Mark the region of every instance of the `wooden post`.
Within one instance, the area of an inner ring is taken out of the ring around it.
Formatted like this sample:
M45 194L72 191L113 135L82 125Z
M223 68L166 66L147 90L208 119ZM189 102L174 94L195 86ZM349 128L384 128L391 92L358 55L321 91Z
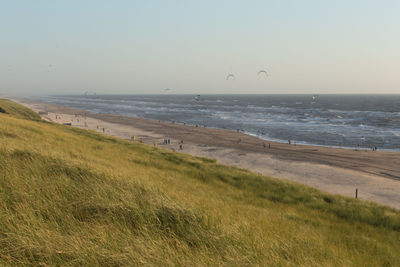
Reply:
M358 188L356 188L355 195L356 200L358 197Z

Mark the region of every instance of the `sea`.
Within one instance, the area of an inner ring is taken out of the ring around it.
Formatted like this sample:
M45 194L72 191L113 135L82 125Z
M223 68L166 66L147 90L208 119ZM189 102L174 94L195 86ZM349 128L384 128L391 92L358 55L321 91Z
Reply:
M376 147L380 150L400 151L400 95L251 95L180 95L164 94L162 95L56 95L35 97L35 99L47 102L81 109L96 113L116 114L120 115L189 124L244 132L262 139L287 143L289 139L293 143L335 147L369 149Z

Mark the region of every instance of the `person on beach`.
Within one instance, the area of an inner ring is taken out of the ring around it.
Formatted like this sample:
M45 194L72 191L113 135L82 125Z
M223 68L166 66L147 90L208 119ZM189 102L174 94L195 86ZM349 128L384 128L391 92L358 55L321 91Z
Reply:
M269 142L268 146L269 150L271 148L271 144Z
M181 143L179 147L181 151L182 149L183 151L183 145Z
M263 147L265 150L266 146L266 145L263 141Z

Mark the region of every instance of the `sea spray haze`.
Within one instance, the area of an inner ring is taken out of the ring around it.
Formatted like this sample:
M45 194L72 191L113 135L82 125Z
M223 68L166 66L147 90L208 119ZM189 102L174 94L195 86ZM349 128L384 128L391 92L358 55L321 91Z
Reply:
M194 95L177 95L165 94L160 95L72 95L39 97L41 100L87 110L96 113L108 113L193 124L205 125L211 127L234 130L239 129L264 139L286 142L290 139L297 143L355 148L358 144L364 148L378 147L379 149L400 150L400 95L319 95L314 101L312 95L201 95L197 102Z

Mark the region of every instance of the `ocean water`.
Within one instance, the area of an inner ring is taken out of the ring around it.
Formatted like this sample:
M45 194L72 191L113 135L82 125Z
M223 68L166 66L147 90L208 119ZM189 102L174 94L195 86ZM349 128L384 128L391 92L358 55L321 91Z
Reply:
M293 143L353 148L359 145L363 148L377 147L380 149L400 151L400 95L320 95L314 101L311 95L201 95L197 101L194 95L166 95L72 95L39 97L40 100L86 110L97 113L107 113L192 124L204 125L221 129L240 130L263 139L286 142L290 139Z

